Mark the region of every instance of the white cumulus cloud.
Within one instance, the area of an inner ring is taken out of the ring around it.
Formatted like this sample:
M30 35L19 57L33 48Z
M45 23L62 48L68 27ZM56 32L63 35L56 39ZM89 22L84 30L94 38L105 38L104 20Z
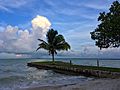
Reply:
M22 30L18 28L20 27L14 26L9 25L3 28L5 29L1 31L0 34L0 51L3 52L28 52L35 51L38 45L38 40L36 39L40 38L44 38L51 25L50 21L45 17L41 16L38 15L38 16L34 18L31 22L32 22L32 27L30 29Z
M47 18L42 16L37 15L36 18L35 18L31 21L32 23L33 28L36 28L34 29L41 27L39 28L45 29L49 29L51 25L51 24Z

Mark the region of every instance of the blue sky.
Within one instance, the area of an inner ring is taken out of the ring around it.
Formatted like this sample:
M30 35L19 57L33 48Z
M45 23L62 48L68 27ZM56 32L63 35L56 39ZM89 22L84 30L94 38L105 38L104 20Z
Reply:
M19 30L25 31L25 30L30 32L32 27L31 20L37 16L37 15L46 17L50 22L51 23L51 27L57 30L58 30L58 32L64 35L66 39L71 45L72 48L70 52L69 50L70 56L72 53L73 57L75 55L79 57L79 56L83 55L83 53L92 57L95 56L98 49L98 48L94 46L94 42L90 37L90 32L94 30L97 26L99 22L97 20L97 16L98 18L100 12L106 11L107 12L110 6L114 0L0 0L0 36L0 51L2 54L9 54L8 52L10 52L10 54L22 53L32 53L29 55L35 55L34 50L26 49L25 51L21 49L21 46L17 47L15 47L14 41L13 38L14 38L15 40L17 36L17 40L18 39L17 32L15 38L9 33L9 34L6 35L6 29L9 25L9 29L11 28L17 30L14 28L17 28ZM107 53L112 51L113 53L110 54L110 56L113 55L114 57L114 54L119 56L119 52L118 48L116 53L115 51L117 50L111 49L109 50L105 50L104 49L103 54L107 52ZM11 40L7 39L5 39L6 37L8 35L11 37L13 37ZM6 48L8 43L5 42L9 42L10 46L9 48ZM63 52L61 52L60 55L63 55ZM41 53L42 51L38 52ZM32 48L35 49L35 47ZM2 33L5 32L4 34ZM4 44L4 48L3 46Z

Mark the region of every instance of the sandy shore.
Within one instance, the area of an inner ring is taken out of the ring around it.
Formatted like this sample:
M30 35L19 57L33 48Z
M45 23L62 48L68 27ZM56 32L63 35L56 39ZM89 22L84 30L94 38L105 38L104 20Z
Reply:
M52 86L48 86L36 87L32 88L34 87L23 89L18 89L21 90L120 90L120 79L98 79L90 81L85 81L85 82L72 85L64 85Z

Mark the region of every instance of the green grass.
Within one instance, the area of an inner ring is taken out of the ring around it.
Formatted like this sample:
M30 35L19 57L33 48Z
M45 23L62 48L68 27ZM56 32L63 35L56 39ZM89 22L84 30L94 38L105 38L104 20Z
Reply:
M104 67L90 66L76 65L70 65L70 63L58 61L55 61L54 63L51 61L43 61L45 62L41 61L43 62L33 62L31 63L39 64L46 65L59 66L70 67L81 69L94 70L100 70L105 71L116 72L120 72L120 68Z

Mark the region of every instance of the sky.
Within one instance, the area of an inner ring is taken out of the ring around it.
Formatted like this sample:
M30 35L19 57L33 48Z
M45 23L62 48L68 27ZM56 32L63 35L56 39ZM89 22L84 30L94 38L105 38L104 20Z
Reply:
M120 48L116 48L104 49L100 51L98 47L95 46L95 41L92 40L90 36L90 32L95 30L95 29L100 22L97 21L100 12L104 12L102 11L108 12L110 6L114 0L0 0L0 58L29 58L44 57L48 56L48 52L42 49L37 52L36 53L36 48L37 48L39 43L41 43L36 39L40 38L45 40L45 36L47 32L50 28L54 28L56 30L65 37L66 41L71 45L71 49L67 53L66 51L64 52L62 51L58 53L57 57L105 57L120 58Z

